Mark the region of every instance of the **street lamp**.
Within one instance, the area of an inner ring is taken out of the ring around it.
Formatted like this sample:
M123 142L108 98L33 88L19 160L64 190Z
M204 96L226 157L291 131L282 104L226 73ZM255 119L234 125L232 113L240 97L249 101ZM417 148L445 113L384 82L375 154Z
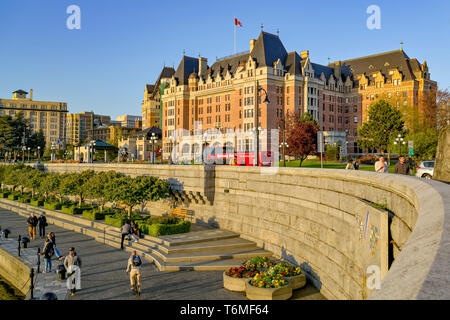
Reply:
M256 82L256 90L255 117L255 128L257 128L256 143L256 165L259 166L259 133L260 129L259 124L259 99L258 101L260 91L263 91L265 95L265 99L264 99L263 103L267 104L270 103L267 92L264 88L259 86L259 82L257 80Z
M32 148L29 147L27 148L28 152L28 163L30 163L30 149Z
M398 135L394 142L394 145L399 145L399 156L401 156L401 147L403 144L404 146L406 142L404 140L401 134L398 134Z
M40 151L41 147L40 146L36 147L38 148L38 163L40 163Z
M22 163L24 163L25 153L25 152L27 149L26 145L25 147L24 145L22 148L23 153L22 154Z
M280 148L282 148L283 165L285 168L286 166L285 152L285 148L289 148L289 146L286 142L283 142L280 144Z
M175 140L173 136L171 135L169 138L170 144L169 151L170 149L169 154L169 165L173 164L172 163L172 153L173 149L174 141Z
M51 161L55 161L55 151L56 147L54 143L52 143L51 148L52 154L51 158Z
M154 147L155 143L158 138L156 136L154 132L153 132L150 138L150 139L152 143L152 164L156 163L155 162L155 158Z

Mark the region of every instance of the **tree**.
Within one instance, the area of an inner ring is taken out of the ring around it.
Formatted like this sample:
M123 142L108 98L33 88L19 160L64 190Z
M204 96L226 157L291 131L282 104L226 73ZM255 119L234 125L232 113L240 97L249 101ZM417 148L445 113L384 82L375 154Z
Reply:
M114 171L109 171L107 172L100 172L92 176L86 184L86 196L96 200L99 206L100 211L103 211L104 204L111 199L115 200L114 199L114 188L116 187L114 183L115 180L123 176L123 174L118 173Z
M42 180L42 181L38 188L38 191L40 195L44 196L45 199L48 199L49 195L52 193L58 192L61 183L62 177L62 175L58 174L56 174L46 173Z
M383 100L380 100L370 105L368 112L369 117L369 121L364 123L358 130L361 139L358 140L358 144L361 148L381 150L383 153L390 145L398 134L405 135L404 122L401 112L389 103Z
M87 170L80 173L73 173L65 175L60 184L59 190L62 195L67 195L74 196L78 197L79 203L80 208L86 196L87 192L88 182L96 173L92 170Z
M434 159L436 155L438 140L438 132L433 128L429 128L423 131L408 135L408 140L412 140L414 143L414 152L416 156L420 159Z
M302 163L309 155L314 153L316 150L318 126L314 119L309 115L305 114L301 117L296 113L287 116L286 127L286 141L289 146L287 149L287 154L300 159L300 163L299 166L301 167Z
M158 201L159 199L166 198L170 189L170 184L166 181L153 177L139 176L135 178L132 178L128 176L123 176L117 179L114 179L112 186L111 200L115 202L119 201L128 206L128 217L131 218L131 214L134 207L138 205L144 205L149 201Z

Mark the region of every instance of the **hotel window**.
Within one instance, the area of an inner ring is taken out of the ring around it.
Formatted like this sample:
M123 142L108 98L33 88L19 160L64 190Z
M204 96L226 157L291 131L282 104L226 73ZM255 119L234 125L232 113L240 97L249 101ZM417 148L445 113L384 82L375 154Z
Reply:
M342 106L338 106L338 112L341 113L342 113L343 109L342 111Z
M407 101L404 101L403 103L403 107L404 105L406 108L407 104Z
M341 124L342 124L342 117L338 117L338 123Z
M407 97L407 91L403 91L403 97Z
M358 111L358 107L355 105L353 109L353 113L354 111L355 113Z
M347 117L345 117L344 122L345 124L349 124L349 118Z
M354 118L354 123L358 123L358 118L356 115Z
M334 105L331 104L329 107L329 111L332 112L334 112Z
M288 96L287 98L287 105L291 104L290 103L290 100Z
M330 123L334 123L334 116L332 115L329 116L329 121Z

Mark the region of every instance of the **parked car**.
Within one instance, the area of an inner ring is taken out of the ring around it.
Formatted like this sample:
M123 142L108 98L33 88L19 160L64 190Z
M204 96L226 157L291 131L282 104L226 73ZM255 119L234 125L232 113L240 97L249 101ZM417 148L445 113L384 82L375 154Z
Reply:
M416 169L416 177L430 179L433 177L435 161L433 160L429 160L431 161L422 161L418 167Z

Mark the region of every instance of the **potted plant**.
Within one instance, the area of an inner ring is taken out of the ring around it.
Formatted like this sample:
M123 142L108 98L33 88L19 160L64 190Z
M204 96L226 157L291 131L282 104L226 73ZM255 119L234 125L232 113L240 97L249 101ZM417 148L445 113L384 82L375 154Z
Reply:
M255 256L249 260L245 261L243 265L245 267L248 269L256 269L260 271L265 271L272 266L276 264L276 262L268 257L266 256Z
M273 272L259 272L252 278L246 282L246 295L249 300L285 300L289 299L292 295L292 287L288 280L280 274Z
M231 291L241 292L245 292L246 288L245 284L257 273L256 269L248 269L243 266L238 267L232 267L227 271L224 272L223 275L224 288Z
M279 274L288 280L291 285L293 290L295 290L304 287L306 284L306 278L299 267L295 267L295 266L289 263L284 262L280 262L274 266L269 269L269 272L271 272Z

